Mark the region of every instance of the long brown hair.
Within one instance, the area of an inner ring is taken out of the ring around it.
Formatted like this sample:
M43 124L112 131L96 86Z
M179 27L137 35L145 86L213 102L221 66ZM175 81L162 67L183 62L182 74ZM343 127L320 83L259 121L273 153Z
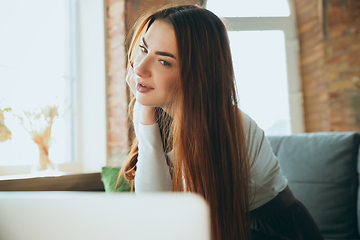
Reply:
M164 21L170 23L175 32L181 69L176 98L176 106L180 106L172 117L167 117L161 109L157 111L159 126L162 134L164 150L174 149L174 164L172 186L173 191L186 191L198 193L204 197L209 204L211 212L211 220L212 238L225 240L232 239L249 239L249 206L248 191L249 159L245 135L242 120L237 101L234 74L228 36L225 26L219 18L211 12L203 8L193 5L184 5L161 9L141 20L135 32L129 50L129 59L131 68L135 52L135 48L141 37L155 20ZM123 168L124 175L129 180L133 181L135 175L138 151L137 146L138 142L135 138L129 155L129 159Z

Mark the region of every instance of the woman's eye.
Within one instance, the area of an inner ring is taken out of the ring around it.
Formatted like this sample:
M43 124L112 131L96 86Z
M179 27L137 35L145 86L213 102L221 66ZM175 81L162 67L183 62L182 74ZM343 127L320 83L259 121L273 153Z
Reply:
M147 50L144 46L140 45L140 48L142 52L147 53Z
M167 66L171 67L171 64L169 62L162 60L160 60L161 64L165 65L163 66Z

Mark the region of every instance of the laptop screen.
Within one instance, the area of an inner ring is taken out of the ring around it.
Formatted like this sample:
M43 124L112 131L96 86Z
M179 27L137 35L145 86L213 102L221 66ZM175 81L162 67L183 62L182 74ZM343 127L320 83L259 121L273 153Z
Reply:
M128 193L80 192L0 192L0 240L77 240L81 239L92 240L98 239L111 240L117 239L126 240L142 240L146 239L167 240L210 240L210 217L209 208L205 200L197 195L188 193L153 193L136 195Z

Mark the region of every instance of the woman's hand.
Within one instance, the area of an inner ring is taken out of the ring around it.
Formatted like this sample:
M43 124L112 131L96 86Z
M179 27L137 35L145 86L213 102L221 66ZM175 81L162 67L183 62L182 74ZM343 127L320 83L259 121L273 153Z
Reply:
M140 123L144 125L152 125L156 123L155 116L155 107L144 106L140 104L139 103L140 107Z
M136 85L134 69L133 67L129 66L128 71L126 78L126 81L129 86L131 90L135 97L136 93Z
M144 125L152 125L156 123L155 116L155 107L150 107L142 105L138 102L138 103L140 107L140 123ZM136 82L135 77L134 68L130 66L128 70L128 73L126 77L126 81L134 95L135 97L136 95Z

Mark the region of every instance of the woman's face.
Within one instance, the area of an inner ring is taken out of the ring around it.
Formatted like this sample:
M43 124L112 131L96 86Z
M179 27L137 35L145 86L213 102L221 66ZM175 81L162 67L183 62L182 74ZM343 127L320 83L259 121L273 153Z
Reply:
M163 21L156 20L150 27L143 38L140 47L140 52L134 60L134 69L136 85L136 92L135 97L139 103L145 106L164 107L173 101L175 86L180 73L180 69L178 57L177 44L174 30L170 24Z

